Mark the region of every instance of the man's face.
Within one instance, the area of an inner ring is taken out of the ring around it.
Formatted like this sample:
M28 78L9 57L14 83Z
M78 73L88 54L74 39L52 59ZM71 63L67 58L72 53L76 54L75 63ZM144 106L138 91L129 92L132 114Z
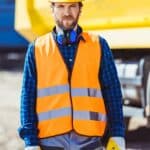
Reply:
M65 30L73 29L75 26L77 24L81 9L82 8L78 5L80 4L76 2L72 3L67 3L57 2L56 4L55 2L53 6L52 4L52 13L54 17L56 24L61 28Z

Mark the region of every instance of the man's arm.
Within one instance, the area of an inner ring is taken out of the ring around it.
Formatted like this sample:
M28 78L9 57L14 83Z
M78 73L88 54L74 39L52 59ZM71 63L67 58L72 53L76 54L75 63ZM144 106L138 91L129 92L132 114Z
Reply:
M26 146L37 146L38 144L38 140L37 136L38 132L37 127L37 118L35 110L36 100L36 70L34 56L34 45L32 42L29 46L26 54L24 67L23 76L22 86L21 95L20 113L21 125L19 129L18 129L20 137L24 140Z
M100 41L102 50L101 65L99 78L102 86L102 94L104 99L107 112L108 120L108 125L110 136L111 137L120 145L121 142L124 146L125 144L124 138L125 134L124 119L123 120L122 97L121 88L119 80L117 73L116 67L114 61L113 56L109 47L105 39L101 38L100 37ZM122 150L124 148L120 149Z

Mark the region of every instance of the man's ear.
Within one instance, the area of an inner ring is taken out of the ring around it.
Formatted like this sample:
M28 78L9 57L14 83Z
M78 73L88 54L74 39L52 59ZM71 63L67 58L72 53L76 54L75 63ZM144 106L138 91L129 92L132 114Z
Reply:
M53 17L54 15L54 5L52 4L50 4L50 11L52 15Z
M79 15L81 15L82 11L82 7L80 7L79 10Z

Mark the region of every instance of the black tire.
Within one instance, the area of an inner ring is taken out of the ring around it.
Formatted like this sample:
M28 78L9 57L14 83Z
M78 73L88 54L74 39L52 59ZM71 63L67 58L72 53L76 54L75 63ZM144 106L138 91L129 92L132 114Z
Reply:
M143 84L144 86L144 92L145 106L144 111L145 109L144 114L145 112L145 116L147 119L147 126L150 127L150 56L149 56L145 58L144 69L143 73L144 72Z
M150 56L146 57L145 56L144 62L144 66L143 70L144 68L143 73L143 78L144 92L145 105L150 104L150 100L147 96L148 89L147 91L147 89L149 85L148 80L149 80L148 77L149 79L150 67Z

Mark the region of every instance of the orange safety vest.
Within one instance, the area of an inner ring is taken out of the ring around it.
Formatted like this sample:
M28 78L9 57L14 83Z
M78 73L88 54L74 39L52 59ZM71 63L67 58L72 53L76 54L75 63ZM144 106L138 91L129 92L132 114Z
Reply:
M38 38L35 43L35 58L37 74L37 90L36 109L38 120L39 138L43 138L63 134L73 130L82 135L89 136L102 136L104 133L106 125L106 112L104 102L101 91L101 87L99 79L99 74L101 54L101 49L99 41L98 36L91 35L87 33L82 33L82 35L85 40L86 41L80 40L73 68L71 76L69 73L66 65L63 59L55 41L51 33L49 33Z

